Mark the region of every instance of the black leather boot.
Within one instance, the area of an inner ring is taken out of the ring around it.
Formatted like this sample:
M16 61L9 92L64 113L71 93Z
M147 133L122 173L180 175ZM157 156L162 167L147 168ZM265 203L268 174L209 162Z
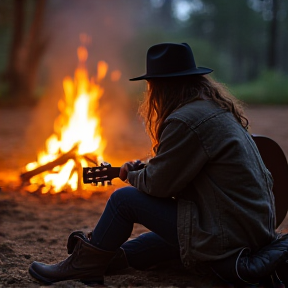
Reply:
M286 262L288 259L288 233L278 238L255 253L250 253L249 248L244 248L238 255L234 255L226 259L217 261L211 263L211 268L216 275L226 282L236 284L240 287L244 285L255 285L253 286L262 285L261 287L279 287L281 282L288 287L288 266ZM269 286L264 286L269 282Z
M124 249L120 248L119 248L116 254L111 260L105 272L105 275L117 275L121 274L128 273L134 269L130 267L128 262L126 256Z
M277 277L285 286L286 287L288 287L288 264L286 261L284 262L279 265L278 266L275 273Z
M79 280L85 283L94 283L103 284L104 280L103 276L111 259L115 256L116 252L106 251L100 249L90 244L87 240L76 233L75 236L71 234L69 238L71 243L71 239L76 240L74 242L72 254L67 258L59 263L50 265L34 261L30 266L29 271L30 275L38 280L47 284L51 284L55 282L67 280Z
M135 270L131 267L130 267L124 250L120 247L116 252L114 257L113 257L109 263L105 272L105 275L117 275L126 273L130 274ZM67 243L67 250L68 254L72 254L75 247L77 243L77 238L73 237L76 235L82 238L84 241L89 242L91 241L92 233L92 231L86 234L82 231L79 230L72 232L69 237Z

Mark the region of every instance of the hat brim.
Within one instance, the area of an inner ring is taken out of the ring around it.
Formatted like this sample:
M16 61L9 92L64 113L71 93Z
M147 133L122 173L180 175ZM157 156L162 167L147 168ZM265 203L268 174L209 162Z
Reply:
M197 67L199 68L195 68L179 72L163 74L152 75L147 74L137 77L129 79L130 81L145 80L154 78L158 78L175 77L179 76L198 75L204 75L213 72L213 69L202 67Z

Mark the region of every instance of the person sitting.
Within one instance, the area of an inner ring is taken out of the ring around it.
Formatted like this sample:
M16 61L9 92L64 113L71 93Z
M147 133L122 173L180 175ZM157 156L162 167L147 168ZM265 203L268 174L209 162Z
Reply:
M64 280L78 279L86 283L103 283L104 274L128 267L139 269L146 269L164 261L179 260L187 270L205 275L213 273L225 281L234 284L257 284L271 276L278 278L287 283L287 278L285 274L288 244L288 236L275 233L275 213L272 176L265 166L256 145L248 131L248 120L239 101L229 93L225 86L212 79L209 75L213 70L205 67L197 67L191 47L185 43L160 43L148 48L146 59L146 73L130 81L147 80L147 91L138 112L143 116L146 126L146 130L151 139L153 156L144 167L137 162L129 161L121 166L119 177L122 181L127 181L132 185L117 189L109 198L104 211L92 232L87 236L81 231L75 231L69 235L67 246L70 257L54 265L34 261L29 268L29 273L40 282L51 283ZM145 226L149 231L129 241L134 223L139 223Z

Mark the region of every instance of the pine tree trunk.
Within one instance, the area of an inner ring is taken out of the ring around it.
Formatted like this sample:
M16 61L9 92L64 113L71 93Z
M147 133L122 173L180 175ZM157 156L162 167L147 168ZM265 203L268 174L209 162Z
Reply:
M267 65L269 69L273 70L274 69L275 71L277 64L277 45L278 39L277 35L278 31L278 26L277 15L279 3L278 0L272 0L272 15L273 15L269 29L269 34L268 53L268 61Z

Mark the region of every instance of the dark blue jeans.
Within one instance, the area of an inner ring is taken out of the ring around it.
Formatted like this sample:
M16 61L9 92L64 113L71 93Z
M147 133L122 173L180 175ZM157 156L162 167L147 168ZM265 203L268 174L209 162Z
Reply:
M179 246L177 232L177 203L174 199L158 198L148 195L139 191L133 187L125 187L117 190L113 193L107 203L104 211L92 234L92 244L103 250L113 251L120 247L124 249L130 266L137 269L146 269L158 263L170 260L180 260ZM133 240L127 241L131 234L134 222L141 224L151 231L140 235Z

